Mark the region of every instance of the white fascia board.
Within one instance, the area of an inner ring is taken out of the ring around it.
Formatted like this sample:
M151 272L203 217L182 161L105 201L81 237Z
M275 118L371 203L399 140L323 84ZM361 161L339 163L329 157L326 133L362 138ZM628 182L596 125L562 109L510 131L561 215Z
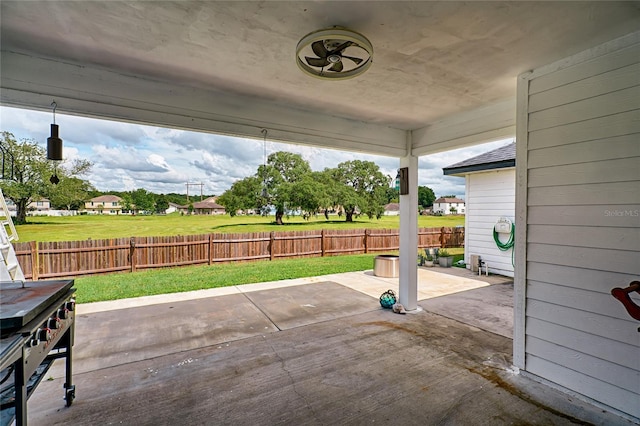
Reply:
M516 106L515 97L494 104L446 117L427 126L413 131L413 155L427 155L477 144L515 137L515 126Z
M258 139L262 139L261 129L267 128L269 139L283 142L398 157L406 156L406 131L374 123L369 123L286 106L253 97L153 80L87 65L81 65L14 52L1 51L0 103L6 106L49 111L51 102L55 100L58 112L75 115L204 132Z
M466 177L470 175L474 175L482 173L490 172L494 172L510 170L515 170L515 167L503 167L505 168L487 169L481 170L468 172L458 173L452 174L447 176L463 177Z

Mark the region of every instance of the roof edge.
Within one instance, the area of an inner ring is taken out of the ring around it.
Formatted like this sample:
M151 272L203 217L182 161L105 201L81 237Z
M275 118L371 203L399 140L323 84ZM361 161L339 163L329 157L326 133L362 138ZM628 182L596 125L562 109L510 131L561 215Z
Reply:
M505 160L496 162L473 165L468 166L456 167L443 168L443 175L451 175L464 174L473 172L486 171L498 169L509 168L515 167L515 158L510 160Z

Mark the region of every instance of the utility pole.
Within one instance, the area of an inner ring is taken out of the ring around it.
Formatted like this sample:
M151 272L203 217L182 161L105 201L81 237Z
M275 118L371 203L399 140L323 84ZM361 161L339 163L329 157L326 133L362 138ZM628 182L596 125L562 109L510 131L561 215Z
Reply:
M192 186L200 186L200 201L204 200L203 199L203 186L204 184L202 182L198 183L191 183L187 182L186 184L187 192L187 201L189 201L189 187Z

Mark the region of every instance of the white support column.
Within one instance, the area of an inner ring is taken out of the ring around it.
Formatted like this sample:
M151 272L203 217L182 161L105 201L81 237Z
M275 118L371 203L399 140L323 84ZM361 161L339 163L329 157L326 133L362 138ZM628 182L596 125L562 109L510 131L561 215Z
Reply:
M399 275L399 302L404 306L406 310L417 310L417 268L418 226L417 216L418 208L418 158L412 155L412 148L411 132L407 132L407 155L400 160L400 168L408 168L409 187L409 194L405 195L400 195L400 244Z
M527 72L520 75L517 82L517 100L516 125L517 129L516 150L516 181L515 212L516 230L514 252L515 259L514 272L514 315L513 338L513 365L522 370L526 370L526 330L527 254L527 223L528 207L527 203L528 197L528 128L529 88L531 72Z

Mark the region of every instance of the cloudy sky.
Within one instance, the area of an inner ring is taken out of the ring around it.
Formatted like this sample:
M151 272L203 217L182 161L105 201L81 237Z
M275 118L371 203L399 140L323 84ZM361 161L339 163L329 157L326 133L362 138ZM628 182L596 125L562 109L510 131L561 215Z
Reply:
M219 195L229 188L233 182L255 173L258 167L263 161L263 141L240 138L64 115L56 112L56 122L60 127L60 136L64 142L64 159L82 158L94 162L91 173L85 177L100 191L124 191L142 188L155 193L186 193L186 183L204 183L204 194ZM508 144L512 140L503 140L477 146L423 157L419 161L419 185L431 187L437 196L452 194L465 198L464 178L442 176L442 168L498 147ZM267 141L267 154L278 151L287 151L301 154L309 163L313 170L321 170L327 167L334 167L341 162L356 159L374 161L383 173L395 177L399 163L398 158L370 155L273 142ZM34 139L45 148L53 113L0 107L0 130L11 132L18 139ZM200 187L190 187L189 194L198 194Z

